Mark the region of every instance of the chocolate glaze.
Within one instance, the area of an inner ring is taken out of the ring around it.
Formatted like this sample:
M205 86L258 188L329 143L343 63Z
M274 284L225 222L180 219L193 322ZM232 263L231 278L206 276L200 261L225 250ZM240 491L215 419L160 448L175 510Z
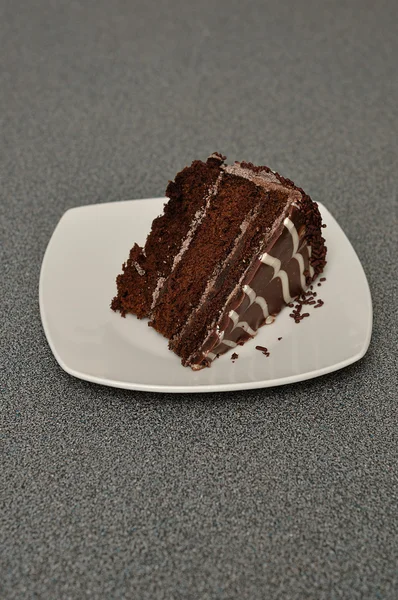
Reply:
M323 262L315 256L309 243L305 211L298 205L292 203L287 219L275 233L264 251L256 257L233 297L227 304L218 322L213 328L199 351L187 361L194 370L209 366L214 359L239 344L243 344L255 335L259 327L274 320L285 304L306 290L323 266L326 249L321 251ZM280 260L280 269L264 263L264 259L274 263L273 259ZM316 271L311 263L311 257L313 262L318 261ZM296 247L294 247L294 236L296 236ZM288 289L288 297L285 296Z

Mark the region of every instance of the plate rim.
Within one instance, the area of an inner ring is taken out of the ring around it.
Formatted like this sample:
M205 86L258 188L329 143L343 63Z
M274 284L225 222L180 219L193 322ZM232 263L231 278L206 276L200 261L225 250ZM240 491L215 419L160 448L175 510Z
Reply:
M157 393L197 393L228 392L251 389L256 389L282 386L316 378L342 369L360 360L367 352L371 340L373 324L373 309L371 292L364 268L351 242L338 222L325 205L318 201L317 202L322 211L326 211L334 220L345 236L357 260L362 272L366 285L367 298L369 306L369 317L365 342L360 352L344 360L329 366L299 374L275 379L244 382L196 385L171 385L145 384L115 380L88 374L69 367L61 358L51 338L49 327L46 317L44 303L44 273L53 242L60 226L67 214L84 209L142 201L153 201L168 200L162 196L155 198L142 198L134 200L125 200L113 202L98 203L73 207L65 211L59 220L50 238L43 256L39 279L39 304L41 321L47 342L59 366L68 374L78 379L104 386L135 391L141 391Z

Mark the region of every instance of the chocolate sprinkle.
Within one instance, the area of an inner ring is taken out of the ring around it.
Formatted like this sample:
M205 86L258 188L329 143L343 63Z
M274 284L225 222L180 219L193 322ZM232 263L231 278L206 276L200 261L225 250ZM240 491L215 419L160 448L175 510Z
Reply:
M310 289L294 299L295 304L294 309L289 315L298 324L305 318L309 317L311 313L302 313L302 306L312 306L316 308L323 306L324 302L319 299L315 300L317 293L310 290L314 286L310 286ZM319 282L318 285L322 285ZM324 280L326 278L321 278Z
M270 355L270 353L266 347L260 346L256 346L255 348L260 351L267 357L271 356Z

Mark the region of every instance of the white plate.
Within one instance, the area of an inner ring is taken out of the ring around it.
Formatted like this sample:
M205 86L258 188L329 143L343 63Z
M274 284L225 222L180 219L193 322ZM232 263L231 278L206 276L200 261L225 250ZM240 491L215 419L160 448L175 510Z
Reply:
M143 243L154 218L161 213L165 198L158 198L84 206L69 210L62 217L48 245L42 264L40 279L40 307L43 326L49 345L60 366L73 376L100 384L130 389L163 392L209 392L277 386L316 377L342 368L360 359L366 352L370 341L372 326L372 304L367 280L356 253L340 227L325 207L319 205L326 227L324 231L328 249L328 262L324 275L328 280L314 289L325 302L324 307L309 311L312 315L297 325L289 316L291 309L285 308L272 325L262 327L254 340L237 349L238 359L232 363L230 352L216 360L211 367L196 372L182 366L178 357L167 348L168 341L142 321L131 315L124 319L110 309L110 302L116 291L115 279L134 242ZM266 346L271 354L268 358L255 349L256 344Z

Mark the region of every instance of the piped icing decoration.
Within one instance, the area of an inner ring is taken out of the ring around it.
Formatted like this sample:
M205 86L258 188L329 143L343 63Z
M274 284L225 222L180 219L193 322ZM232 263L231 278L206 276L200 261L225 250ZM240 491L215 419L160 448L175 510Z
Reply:
M249 307L250 306L254 303L258 304L262 310L263 312L264 317L266 320L269 316L268 304L262 296L257 296L253 289L248 285L244 285L243 288L244 293L248 296L248 297L250 301Z
M309 274L311 279L313 278L314 274L314 269L311 264L311 261L309 260ZM307 247L309 259L312 259L311 258L312 252L312 248L309 244Z
M242 302L235 309L228 312L228 319L226 325L223 329L218 328L218 335L209 352L204 351L204 358L211 361L230 347L235 347L239 342L241 336L236 330L240 329L247 336L254 337L260 324L271 324L276 316L270 314L269 303L272 299L273 295L278 294L278 288L275 288L276 280L280 282L280 291L284 304L289 304L296 295L306 290L308 288L304 271L311 271L309 261L311 253L311 246L307 245L304 238L305 228L299 229L303 236L303 240L300 247L300 236L297 228L293 221L294 217L291 215L284 218L283 223L284 234L280 235L276 244L266 252L262 253L258 258L260 266L250 283L246 275L241 289L247 300ZM252 326L250 315L255 305L261 312ZM296 273L295 289L291 289L293 273ZM267 268L273 269L271 276L262 270ZM298 273L296 268L292 269L293 260L298 266ZM286 256L288 245L290 249ZM312 268L311 278L314 271Z
M306 282L304 273L305 267L304 262L303 255L298 252L299 244L300 242L298 233L296 228L291 220L287 217L284 222L285 227L287 227L292 237L293 245L293 254L292 259L293 257L297 261L299 265L301 281L301 285L304 291L306 286ZM310 246L307 248L310 249Z
M235 311L231 310L228 315L234 325L232 330L237 328L241 328L251 336L255 336L257 332L253 330L249 325L247 321L239 321L239 316ZM224 344L226 340L224 339Z
M267 253L264 253L260 260L265 264L273 268L274 270L274 274L273 279L277 277L280 279L282 286L283 299L286 304L291 302L291 298L289 290L289 279L286 271L281 268L281 261L273 257Z
M281 260L278 259L267 253L264 253L260 259L263 263L273 268L274 270L274 278L279 276L282 286L283 297L286 304L290 303L293 297L290 293L289 284L289 278L286 272L282 267ZM304 273L305 267L303 255L298 252L299 244L299 238L297 230L290 218L286 217L284 221L284 225L288 230L292 239L293 249L291 258L296 260L298 263L301 282L301 286L303 290L306 288L306 282Z

